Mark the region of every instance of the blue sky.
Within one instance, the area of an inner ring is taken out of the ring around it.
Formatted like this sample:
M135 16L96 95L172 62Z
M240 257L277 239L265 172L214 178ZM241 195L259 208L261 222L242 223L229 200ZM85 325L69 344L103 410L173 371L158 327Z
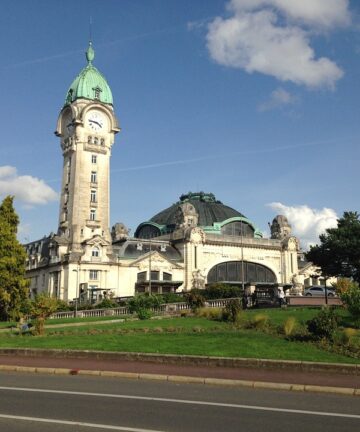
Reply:
M115 107L122 129L113 148L111 164L111 223L123 222L134 232L138 224L175 202L181 194L190 191L213 192L219 200L243 213L265 232L269 221L278 213L286 214L305 247L346 210L359 210L359 138L360 5L357 1L335 0L203 0L11 0L3 0L0 21L1 60L0 67L1 92L0 199L10 193L16 196L15 204L21 219L20 241L34 240L57 229L62 156L58 138L53 133L68 86L85 64L84 54L89 38L89 16L93 20L92 35L96 56L94 63L106 77L112 89Z

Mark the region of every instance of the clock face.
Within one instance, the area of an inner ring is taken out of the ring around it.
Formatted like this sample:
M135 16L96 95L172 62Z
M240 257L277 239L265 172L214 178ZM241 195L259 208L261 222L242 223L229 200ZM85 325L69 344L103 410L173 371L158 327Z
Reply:
M94 132L101 131L104 129L105 120L104 117L100 112L96 111L91 111L88 116L87 119L87 124L91 130L96 131Z

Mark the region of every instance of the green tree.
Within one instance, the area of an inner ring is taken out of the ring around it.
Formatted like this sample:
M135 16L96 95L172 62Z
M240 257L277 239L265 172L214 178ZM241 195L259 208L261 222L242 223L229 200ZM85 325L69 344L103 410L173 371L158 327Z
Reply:
M55 312L57 311L59 304L56 298L51 296L47 293L41 293L36 295L34 300L31 304L31 315L35 320L35 333L38 335L44 335L44 330L45 320Z
M324 276L338 276L350 278L355 281L360 282L360 225L359 214L356 212L344 212L343 218L338 219L338 227L327 229L325 234L320 235L320 244L312 247L306 255L306 258L321 268Z
M22 308L28 297L28 282L25 278L25 264L26 254L24 248L19 242L16 237L19 220L13 206L13 197L7 196L0 206L0 320L16 319L21 316Z

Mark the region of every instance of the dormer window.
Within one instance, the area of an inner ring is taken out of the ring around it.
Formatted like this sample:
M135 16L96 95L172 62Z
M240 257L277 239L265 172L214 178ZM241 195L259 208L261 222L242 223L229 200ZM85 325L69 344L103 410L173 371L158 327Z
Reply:
M92 90L94 90L94 99L98 99L99 100L100 98L101 88L97 86L98 87L96 87Z
M100 252L98 248L96 247L94 247L91 252L92 257L98 257L100 256Z

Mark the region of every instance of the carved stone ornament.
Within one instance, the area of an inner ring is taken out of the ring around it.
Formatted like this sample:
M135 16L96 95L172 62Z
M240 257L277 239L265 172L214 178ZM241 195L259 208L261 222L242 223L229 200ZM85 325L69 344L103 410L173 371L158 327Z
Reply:
M206 236L204 231L200 228L196 227L197 228L193 228L190 233L190 242L193 244L204 244L206 240Z
M290 251L295 251L299 250L299 242L297 238L295 237L291 237L286 241L287 249Z

